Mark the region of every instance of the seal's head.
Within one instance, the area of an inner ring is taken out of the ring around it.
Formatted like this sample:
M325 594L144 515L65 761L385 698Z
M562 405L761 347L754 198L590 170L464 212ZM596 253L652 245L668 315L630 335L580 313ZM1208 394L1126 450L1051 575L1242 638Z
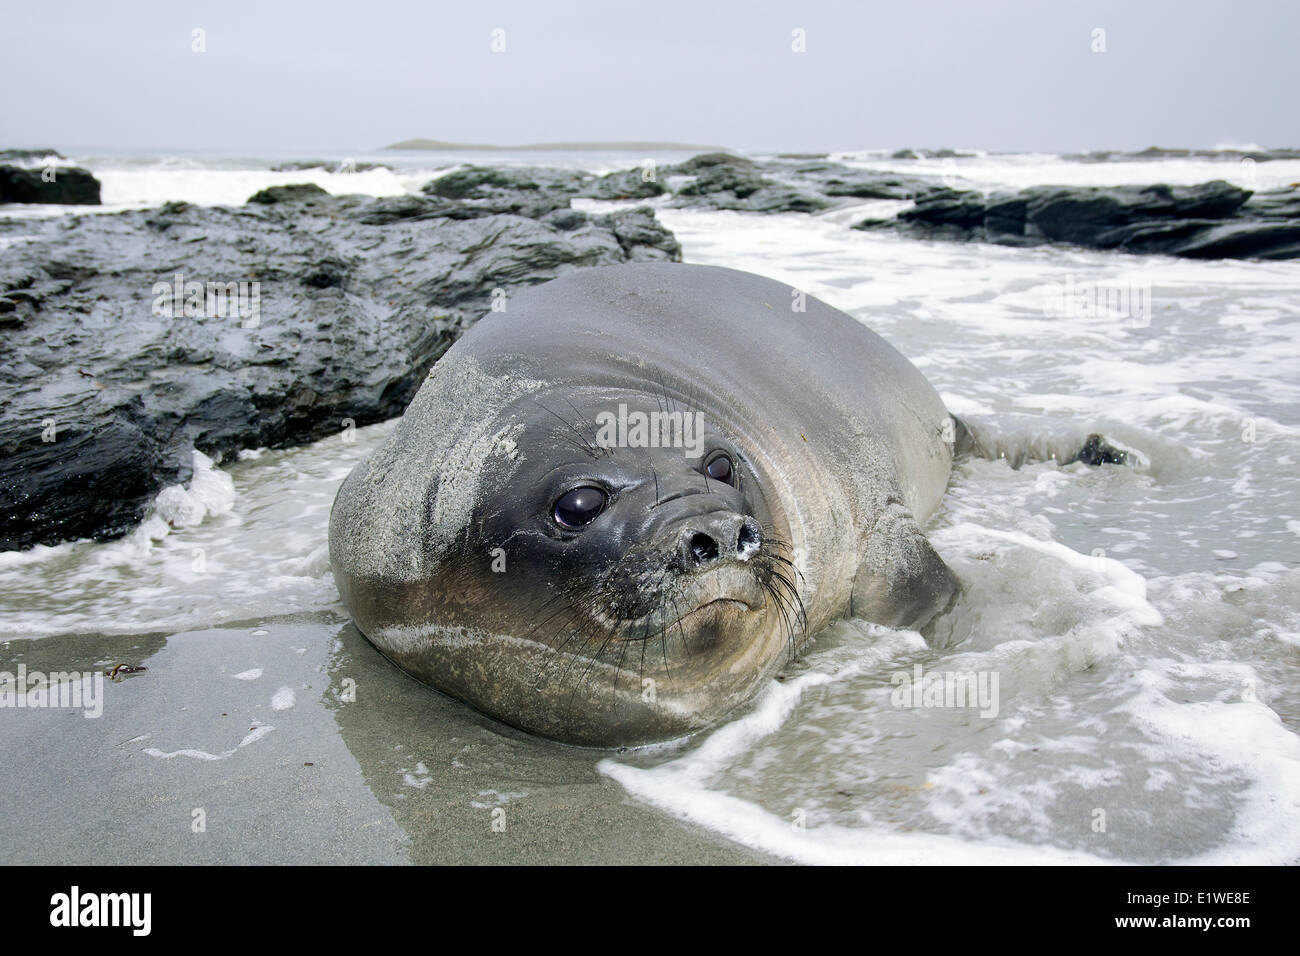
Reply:
M760 468L740 443L701 413L655 393L623 388L558 387L520 380L494 381L490 409L470 361L434 389L459 407L454 421L441 412L433 430L428 382L390 443L344 483L331 522L331 551L341 592L359 627L386 654L411 674L507 723L566 742L600 746L632 745L678 737L712 724L751 697L788 657L803 624L797 572L790 559L786 518L766 491Z

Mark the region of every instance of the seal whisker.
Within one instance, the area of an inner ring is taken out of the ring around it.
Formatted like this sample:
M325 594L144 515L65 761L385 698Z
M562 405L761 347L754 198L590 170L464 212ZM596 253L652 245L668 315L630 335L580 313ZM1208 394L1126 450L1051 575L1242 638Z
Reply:
M791 623L789 611L792 610L785 599L773 585L769 582L765 587L775 603L786 626L787 642L789 649L789 659L793 660L796 655L795 626Z
M591 438L588 444L602 455L612 455L614 450L600 444L598 430L594 421L589 421L586 417L573 403L571 399L565 396L565 400L577 417L578 424L591 427Z
M605 649L613 638L613 633L607 633L594 655L588 655L588 662L573 689L570 695L568 707L571 710L574 701L583 683Z
M788 598L792 604L797 604L798 610L796 621L804 631L807 627L807 616L806 609L797 588L792 580L782 573L772 568L771 579L784 587L788 593Z
M623 670L623 663L629 642L623 639L620 643L620 651L614 679L613 695L614 697L615 711L617 711L619 699L618 698L619 681Z
M602 452L597 447L587 440L586 436L572 423L537 399L533 399L534 403L553 416L577 435L581 442L581 447L595 459L600 459Z
M683 616L677 603L677 594L667 594L668 599L673 605L676 616L675 623L678 629L684 647L688 656L691 652L690 646L686 637L685 630L682 624L682 620Z

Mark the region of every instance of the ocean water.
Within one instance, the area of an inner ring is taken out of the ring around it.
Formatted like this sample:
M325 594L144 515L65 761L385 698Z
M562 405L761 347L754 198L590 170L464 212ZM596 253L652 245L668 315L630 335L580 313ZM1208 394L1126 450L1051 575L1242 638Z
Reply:
M659 215L682 241L686 261L748 269L789 283L846 310L892 342L926 374L955 413L1002 432L1013 447L1099 430L1138 452L1136 468L964 460L927 532L964 587L930 644L917 633L846 621L821 634L749 710L713 732L675 744L603 757L598 766L636 799L755 848L804 862L1282 863L1300 861L1300 263L1198 262L1061 249L1021 249L929 242L850 230L851 223L899 204L868 203L816 217L674 210L660 203ZM387 423L290 451L251 450L219 465L198 457L195 481L160 495L156 514L129 538L0 554L0 640L91 633L170 632L338 607L324 540L329 508L342 477L394 427ZM274 157L139 157L90 152L71 155L101 176L109 209L175 200L236 203L271 183L314 181L331 191L387 195L414 190L436 172L470 160L564 163L598 171L632 165L642 157L409 155L353 158L394 163L394 169L351 174L269 172ZM968 160L903 162L857 153L840 157L866 167L936 171L979 189L1011 188L1037 183L1198 182L1220 177L1259 189L1300 180L1300 164L1175 161L1079 164L1048 156L979 155ZM987 693L974 704L913 693L918 674L931 682L962 674ZM67 210L20 210L20 214L65 215Z

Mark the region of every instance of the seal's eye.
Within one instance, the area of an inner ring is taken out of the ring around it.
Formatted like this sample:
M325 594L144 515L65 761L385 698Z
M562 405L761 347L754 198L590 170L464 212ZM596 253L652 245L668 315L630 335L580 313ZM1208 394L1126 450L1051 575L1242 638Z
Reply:
M553 508L553 517L557 524L566 529L573 530L589 525L603 510L608 500L608 495L600 488L585 486L569 490L557 500Z
M705 466L705 471L708 476L720 482L731 484L733 476L733 467L730 457L724 453L716 456Z

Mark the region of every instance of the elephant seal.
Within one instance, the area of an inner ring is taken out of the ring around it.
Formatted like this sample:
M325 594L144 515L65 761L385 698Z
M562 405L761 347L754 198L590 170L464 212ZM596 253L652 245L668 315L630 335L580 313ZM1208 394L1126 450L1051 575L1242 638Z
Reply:
M663 741L706 728L751 699L810 635L847 614L889 625L919 627L950 602L958 582L918 527L936 508L949 478L956 433L940 396L900 353L852 317L777 281L726 268L645 263L580 270L524 292L478 322L436 363L387 443L352 471L339 490L330 520L330 560L343 601L366 638L411 675L508 724L567 743L606 747Z

